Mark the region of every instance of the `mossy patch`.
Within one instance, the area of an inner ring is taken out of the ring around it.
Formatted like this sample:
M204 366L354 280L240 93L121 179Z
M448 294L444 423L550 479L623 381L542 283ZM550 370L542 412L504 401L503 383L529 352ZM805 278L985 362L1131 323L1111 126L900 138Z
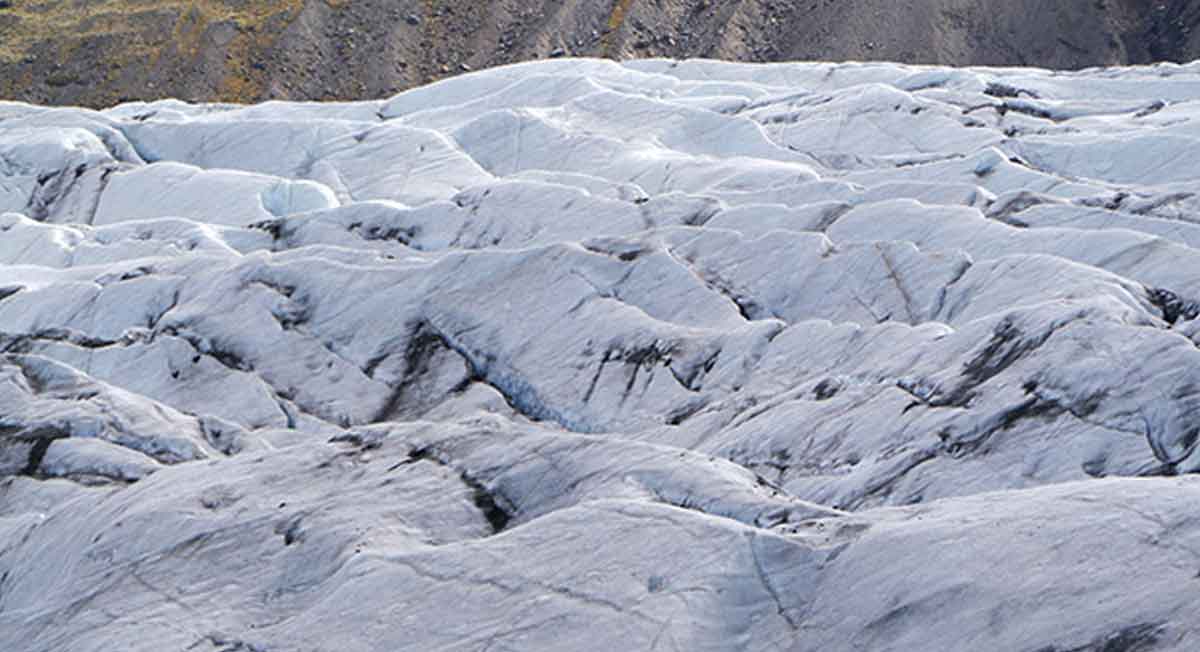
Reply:
M280 28L298 17L307 0L19 0L5 10L7 27L0 37L0 64L14 65L36 59L41 63L67 64L76 59L83 47L107 79L126 69L150 71L187 64L204 55L214 26L234 26L235 36L225 45L225 74L220 91L232 101L250 101L261 99L266 83L255 75L254 58L269 50L284 30ZM57 72L41 80L53 88L78 82L71 74ZM332 8L342 5L341 0L325 0ZM8 94L15 89L0 89Z
M602 52L603 56L607 57L611 56L611 44L613 35L622 27L627 15L633 4L633 0L615 0L606 25L606 29L602 39Z

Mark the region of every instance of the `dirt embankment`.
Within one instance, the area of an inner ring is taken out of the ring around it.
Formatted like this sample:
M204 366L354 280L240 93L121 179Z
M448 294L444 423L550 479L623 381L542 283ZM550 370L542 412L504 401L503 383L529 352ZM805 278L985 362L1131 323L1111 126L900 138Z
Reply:
M173 96L191 100L338 99L378 97L462 71L535 58L571 55L622 58L653 56L722 58L748 61L882 59L918 63L1025 65L1064 68L1169 60L1182 61L1200 57L1200 4L1189 0L603 0L500 0L484 3L471 0L0 0L0 98L60 104L108 105L121 100Z

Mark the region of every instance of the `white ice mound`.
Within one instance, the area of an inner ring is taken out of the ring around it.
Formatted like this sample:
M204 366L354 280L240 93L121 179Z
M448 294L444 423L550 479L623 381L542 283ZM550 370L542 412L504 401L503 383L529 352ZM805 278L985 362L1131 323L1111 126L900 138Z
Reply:
M107 111L0 105L0 651L524 650L1149 652L1199 649L1200 461L1200 65L1096 70L947 69L884 65L562 60L471 73L378 102L194 106L175 101L123 105Z

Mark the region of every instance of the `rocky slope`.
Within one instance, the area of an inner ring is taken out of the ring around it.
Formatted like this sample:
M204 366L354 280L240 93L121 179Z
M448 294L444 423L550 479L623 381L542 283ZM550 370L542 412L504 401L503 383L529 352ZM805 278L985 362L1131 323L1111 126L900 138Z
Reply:
M230 104L132 103L101 111L0 103L0 649L29 651L708 650L1190 651L1198 648L1200 466L1200 172L1192 163L1200 141L1200 66L1167 65L1077 73L865 64L752 64L562 59L467 74L375 102Z
M122 100L167 97L212 101L371 99L471 69L561 55L631 57L700 57L749 61L810 60L877 60L964 65L1032 65L1057 68L1189 60L1200 56L1200 5L1186 0L815 0L804 1L614 0L607 2L503 0L488 2L443 0L10 0L0 5L0 98L57 104L107 106Z

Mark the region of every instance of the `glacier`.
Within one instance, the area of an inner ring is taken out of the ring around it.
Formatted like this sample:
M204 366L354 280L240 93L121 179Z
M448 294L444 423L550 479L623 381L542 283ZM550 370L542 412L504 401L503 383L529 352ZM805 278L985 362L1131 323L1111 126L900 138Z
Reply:
M1200 380L1200 63L1061 72L1015 68L943 68L874 63L739 64L713 61L558 59L474 72L373 102L240 105L137 101L101 111L0 102L0 650L47 651L664 650L1138 652L1200 648Z

